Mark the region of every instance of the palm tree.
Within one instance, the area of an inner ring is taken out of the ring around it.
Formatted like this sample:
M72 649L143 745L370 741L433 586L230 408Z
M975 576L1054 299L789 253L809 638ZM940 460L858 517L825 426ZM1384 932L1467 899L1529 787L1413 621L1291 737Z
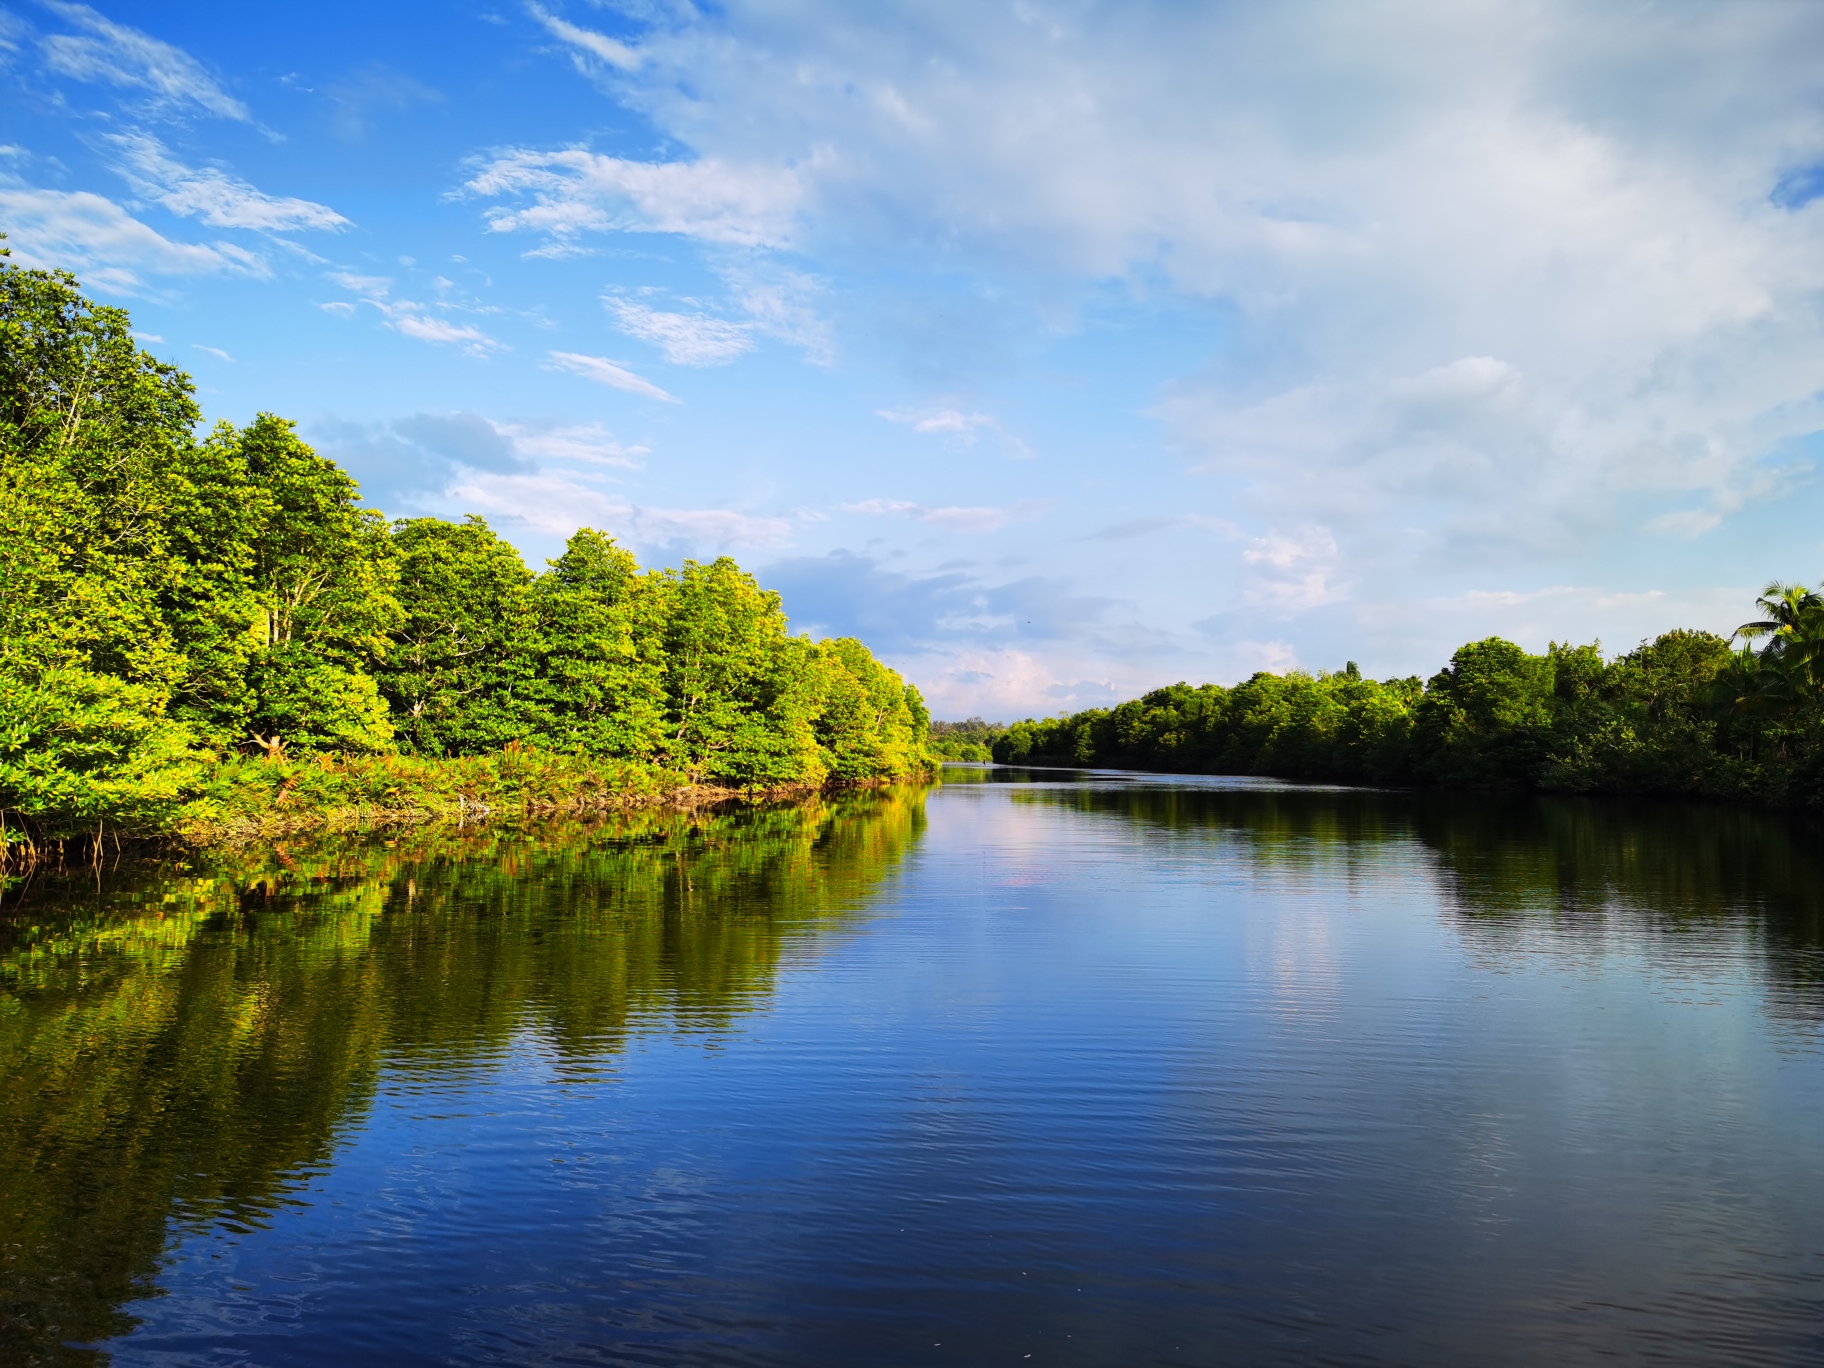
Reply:
M1824 600L1814 591L1800 584L1786 584L1776 581L1765 586L1755 605L1765 613L1765 618L1743 624L1734 634L1747 640L1767 635L1779 638L1792 636L1806 619L1824 608Z
M1756 602L1765 617L1739 626L1735 634L1748 642L1760 637L1770 638L1760 655L1765 663L1778 662L1793 684L1824 682L1824 597L1801 584L1785 584L1775 581L1767 585Z

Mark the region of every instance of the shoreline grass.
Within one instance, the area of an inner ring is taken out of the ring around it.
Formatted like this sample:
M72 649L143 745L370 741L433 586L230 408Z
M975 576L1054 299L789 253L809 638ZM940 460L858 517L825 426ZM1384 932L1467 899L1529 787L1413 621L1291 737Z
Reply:
M731 787L693 782L688 775L646 764L510 746L484 755L444 758L401 755L331 757L229 756L206 768L183 798L157 817L138 821L36 822L16 811L0 812L0 871L44 863L88 862L129 850L244 844L310 834L531 819L562 815L621 812L658 807L690 809L730 803L775 801L807 797L824 791L877 785L910 777L757 787Z

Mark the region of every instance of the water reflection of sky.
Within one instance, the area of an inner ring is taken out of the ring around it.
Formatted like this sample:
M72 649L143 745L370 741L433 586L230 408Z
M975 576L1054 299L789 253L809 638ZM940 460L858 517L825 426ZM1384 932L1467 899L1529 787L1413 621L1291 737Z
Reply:
M983 1362L1528 1362L1629 1356L1681 1361L1789 1361L1815 1356L1824 1273L1824 1074L1816 1047L1813 845L1784 819L1527 800L1427 800L1410 795L1025 774L1018 783L967 782L774 838L766 858L743 865L738 831L694 877L694 903L670 895L614 915L616 882L559 858L526 864L542 895L512 882L406 924L370 919L373 950L318 934L268 1008L321 1013L306 1040L330 1050L364 974L380 974L384 1041L329 1147L258 1224L199 1223L172 1245L138 1330L110 1345L119 1362Z

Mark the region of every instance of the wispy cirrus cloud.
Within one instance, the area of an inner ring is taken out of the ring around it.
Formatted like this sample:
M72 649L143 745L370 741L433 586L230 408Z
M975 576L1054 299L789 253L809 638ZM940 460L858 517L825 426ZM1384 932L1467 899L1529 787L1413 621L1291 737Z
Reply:
M612 388L662 402L677 403L681 401L658 386L608 359L568 352L553 351L548 354L551 366L583 377Z
M597 75L599 62L624 73L636 70L641 62L641 56L636 50L605 34L573 24L537 3L528 3L526 9L550 34L570 46L572 58L583 75Z
M428 312L426 306L410 301L389 302L376 299L362 301L381 311L386 326L405 336L435 344L459 346L466 354L482 360L492 353L506 349L505 345L472 324L460 324Z
M1083 535L1080 540L1116 543L1157 536L1161 534L1186 529L1214 530L1229 540L1244 540L1244 535L1234 523L1226 519L1200 514L1173 514L1148 516L1123 520Z
M883 516L903 518L936 525L959 531L983 532L997 530L1013 522L1038 517L1056 506L1056 500L1026 500L1009 507L965 506L927 506L903 500L876 498L842 505L842 511L870 516Z
M215 167L191 168L176 159L159 139L140 131L108 135L102 141L116 153L115 169L139 195L181 216L197 217L214 226L240 228L271 233L302 230L337 231L350 226L347 219L326 205L299 198L271 196Z
M805 180L797 168L732 162L714 158L685 162L640 162L572 148L553 151L514 149L498 156L481 168L464 186L470 195L532 201L520 209L498 204L485 212L492 232L537 232L567 244L585 233L644 232L677 234L717 244L744 247L782 247L791 244L794 222L804 196Z
M445 98L441 92L414 78L378 62L371 62L333 81L324 91L334 111L331 120L332 133L345 142L360 142L375 128L381 115L408 111L418 106L442 104Z
M229 94L207 70L186 52L138 30L113 22L88 6L63 0L41 0L45 7L80 31L76 33L48 34L38 40L47 68L73 79L151 91L157 103L174 109L193 108L208 114L242 122L253 121L247 105Z
M648 448L623 444L601 423L582 424L533 420L502 421L469 411L444 414L421 413L391 421L391 432L448 461L477 470L512 473L551 468L554 462L598 471L603 468L638 469Z
M345 289L358 294L375 298L385 298L390 292L393 282L390 277L370 275L342 270L333 270L325 273L327 278Z
M954 408L915 409L876 410L876 415L898 425L908 426L916 433L950 436L965 443L973 443L981 430L996 427L996 421L992 416L977 412L966 413Z
M659 347L666 361L674 364L701 367L725 364L753 348L753 326L703 315L659 311L629 300L609 297L604 302L624 333Z
M18 265L75 270L91 285L126 294L141 294L148 288L147 277L229 275L264 277L270 272L264 259L232 243L193 244L171 241L103 196L85 192L0 187L0 214Z
M1005 431L997 418L990 414L951 407L935 407L876 410L876 416L924 435L938 436L954 446L963 447L973 446L984 433L996 436L1006 455L1016 459L1029 459L1034 454L1025 441Z
M342 270L325 272L325 278L360 296L358 304L374 308L386 327L402 335L432 344L456 346L472 358L483 359L510 348L474 324L456 322L438 311L439 306L448 310L449 305L434 306L407 299L391 299L392 278ZM344 300L319 303L317 307L336 316L351 317L357 312L357 302Z
M825 284L817 278L769 259L753 257L722 264L719 271L740 308L747 312L754 330L802 349L809 363L825 367L834 363L834 327L818 306Z

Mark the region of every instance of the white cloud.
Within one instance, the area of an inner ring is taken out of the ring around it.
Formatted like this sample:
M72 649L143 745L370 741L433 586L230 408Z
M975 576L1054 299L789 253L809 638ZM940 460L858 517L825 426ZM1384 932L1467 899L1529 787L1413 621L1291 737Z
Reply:
M982 433L994 435L1007 458L1031 459L1034 453L1024 440L1003 430L999 420L992 415L950 407L939 406L875 410L877 416L899 425L908 427L915 433L940 437L950 446L958 448L973 447Z
M640 65L640 55L628 46L606 35L570 23L536 3L528 3L527 9L551 34L575 48L578 68L586 74L592 74L592 66L588 59L593 58L619 71L633 71Z
M174 159L159 140L143 132L110 135L104 140L117 149L121 158L116 167L138 194L181 216L199 216L210 225L276 232L301 230L336 231L349 226L348 220L327 206L299 198L270 196L216 168L191 169Z
M980 413L966 413L954 408L877 410L877 416L899 425L909 426L915 433L951 436L966 444L973 444L979 430L996 427L996 421L992 416Z
M615 88L691 157L665 164L777 176L766 231L746 239L828 261L890 261L906 292L942 290L951 331L966 344L974 318L1005 321L1024 307L1046 328L1106 281L1134 281L1134 299L1211 300L1224 317L1219 359L1171 387L1153 409L1169 441L1256 530L1321 523L1335 539L1357 597L1407 593L1406 582L1499 558L1511 566L1626 557L1661 536L1721 539L1716 529L1797 489L1810 472L1794 446L1824 428L1824 197L1824 117L1812 64L1821 22L1813 7L1698 3L1639 17L1562 0L1520 7L1454 0L1340 6L923 6L915 13L814 0L783 8L738 1L722 7L649 12L637 70ZM577 231L652 222L619 192L591 195L580 160L544 188ZM962 403L889 414L943 423L950 441L987 431ZM901 340L924 361L938 349L919 314ZM965 278L994 296L972 313Z
M434 306L408 300L391 300L389 296L393 283L391 278L334 270L326 273L326 278L361 296L360 303L371 306L382 316L385 326L405 336L434 344L459 346L467 355L484 360L495 352L509 350L506 345L472 324L459 324L433 310L456 307L447 302ZM357 307L348 301L332 301L317 305L320 309L342 317L352 317Z
M788 545L793 531L788 519L728 509L686 509L645 507L568 478L559 471L514 476L475 471L472 478L448 491L449 497L469 506L477 506L510 522L547 536L566 537L582 526L598 527L635 546L664 546L681 543L693 547L730 548L767 548Z
M146 276L243 275L261 277L269 273L262 258L228 242L203 245L172 242L107 199L91 193L0 187L0 222L4 223L17 265L67 269L78 273L86 284L128 294L143 292Z
M607 359L567 352L551 351L549 357L553 367L580 375L609 387L663 402L677 403L681 401L645 379Z
M1597 586L1559 584L1537 589L1515 590L1478 589L1404 602L1367 605L1361 610L1364 624L1386 642L1423 641L1428 672L1443 666L1455 644L1499 634L1532 651L1543 651L1551 641L1582 643L1600 639L1607 655L1616 655L1675 626L1707 630L1726 637L1750 615L1756 586L1745 585L1663 590L1619 590Z
M1660 515L1649 520L1646 526L1651 530L1688 540L1698 537L1718 526L1722 520L1722 514L1712 509L1676 511Z
M1341 600L1348 595L1334 583L1340 561L1338 545L1329 528L1308 527L1288 536L1275 531L1254 540L1240 558L1249 569L1242 597L1246 604L1290 615Z
M352 292L374 299L385 298L389 293L393 282L390 278L337 270L326 273L326 278Z
M560 473L575 477L599 478L603 468L638 469L649 448L623 444L601 423L580 424L537 420L504 421L474 413L420 414L391 421L392 433L446 460L474 469L514 475L537 470L556 474L552 462L585 468Z
M440 92L377 61L371 61L327 87L325 93L334 110L330 127L337 137L347 142L359 142L373 132L383 114L396 114L423 105L441 104L445 98Z
M201 344L193 344L193 349L215 357L223 361L233 364L235 360L229 353L221 349Z
M982 649L967 648L897 656L891 663L916 680L934 717L956 719L976 715L999 721L1013 721L1036 712L1047 714L1070 710L1078 701L1078 691L1072 688L1062 661L1015 647Z
M667 362L700 367L726 364L753 347L752 326L696 314L690 315L658 311L627 300L610 297L604 301L624 333L659 346Z
M753 330L803 349L806 361L821 367L835 363L834 329L831 320L820 311L820 301L826 290L824 281L757 254L747 254L737 261L723 260L717 268L739 306L748 314Z
M44 6L78 28L82 33L47 35L39 40L48 68L65 76L151 91L160 103L175 107L194 106L209 114L244 122L252 120L248 108L221 88L200 63L181 50L137 30L113 22L86 5L59 0L42 0Z
M518 149L495 158L466 184L470 194L498 198L530 197L534 203L518 210L497 206L486 212L490 229L497 232L534 231L566 243L583 233L612 231L674 233L718 244L747 247L788 246L803 193L803 175L797 168L734 164L713 158L689 162L638 162L574 148L551 152Z
M844 511L875 516L887 515L900 516L914 516L923 511L920 505L907 501L875 498L850 504L842 505Z
M503 348L503 344L472 325L458 324L425 312L424 307L407 301L388 306L378 301L368 300L384 313L387 325L403 335L428 342L461 346L466 353L479 358Z
M1055 507L1054 500L1026 500L1008 508L951 506L930 507L906 501L876 498L842 505L843 511L871 516L893 516L929 523L960 531L994 531L1013 522L1037 517Z
M521 456L539 462L568 462L591 466L639 469L650 449L641 445L626 445L617 440L608 429L599 423L542 425L523 423L495 423L497 430L510 439Z

